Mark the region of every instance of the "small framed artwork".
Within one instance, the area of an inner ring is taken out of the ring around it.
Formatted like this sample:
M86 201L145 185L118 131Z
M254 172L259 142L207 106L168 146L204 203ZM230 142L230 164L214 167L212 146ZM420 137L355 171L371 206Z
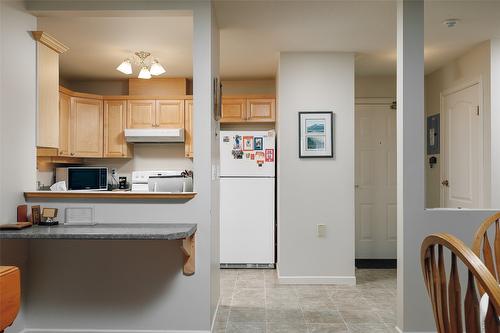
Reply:
M37 205L31 207L31 220L32 224L39 224L41 221L41 209L39 205Z
M334 158L334 116L333 112L299 112L299 158Z
M253 151L254 149L254 137L252 136L243 136L243 151Z

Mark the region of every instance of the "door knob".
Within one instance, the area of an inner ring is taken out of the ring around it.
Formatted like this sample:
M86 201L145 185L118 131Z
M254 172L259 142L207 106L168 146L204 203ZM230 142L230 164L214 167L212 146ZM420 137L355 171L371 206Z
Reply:
M444 186L449 187L449 181L448 180L444 180L440 183Z

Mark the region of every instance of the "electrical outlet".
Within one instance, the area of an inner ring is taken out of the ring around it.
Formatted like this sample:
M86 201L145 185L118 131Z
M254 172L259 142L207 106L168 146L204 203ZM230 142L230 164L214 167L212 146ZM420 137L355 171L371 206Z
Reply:
M117 174L117 171L114 167L112 170L111 168L111 173L113 176Z
M326 234L327 228L325 224L317 224L317 236L323 238L321 237L326 237Z

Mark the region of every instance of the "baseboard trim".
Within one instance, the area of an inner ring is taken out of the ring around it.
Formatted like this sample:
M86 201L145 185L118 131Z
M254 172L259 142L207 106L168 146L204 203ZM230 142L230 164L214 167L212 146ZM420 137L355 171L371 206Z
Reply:
M210 332L214 332L214 329L218 313L220 305L220 302L221 298L219 294L218 302L217 303L216 310L212 319L211 329Z
M349 285L356 285L356 276L282 276L279 270L279 266L276 267L277 272L278 282L281 284L316 284Z
M102 330L98 329L36 329L32 328L30 329L25 329L20 333L211 333L211 331L203 330L130 330L118 329L120 330L115 329L111 330L105 329Z

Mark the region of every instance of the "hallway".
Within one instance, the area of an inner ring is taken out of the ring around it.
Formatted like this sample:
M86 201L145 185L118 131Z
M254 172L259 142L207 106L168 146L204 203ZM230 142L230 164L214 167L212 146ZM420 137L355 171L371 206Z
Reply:
M221 270L221 302L214 332L219 333L244 333L248 332L287 333L359 333L363 332L378 333L395 332L396 290L396 270L361 269L356 271L357 286L307 285L278 285L276 270Z

